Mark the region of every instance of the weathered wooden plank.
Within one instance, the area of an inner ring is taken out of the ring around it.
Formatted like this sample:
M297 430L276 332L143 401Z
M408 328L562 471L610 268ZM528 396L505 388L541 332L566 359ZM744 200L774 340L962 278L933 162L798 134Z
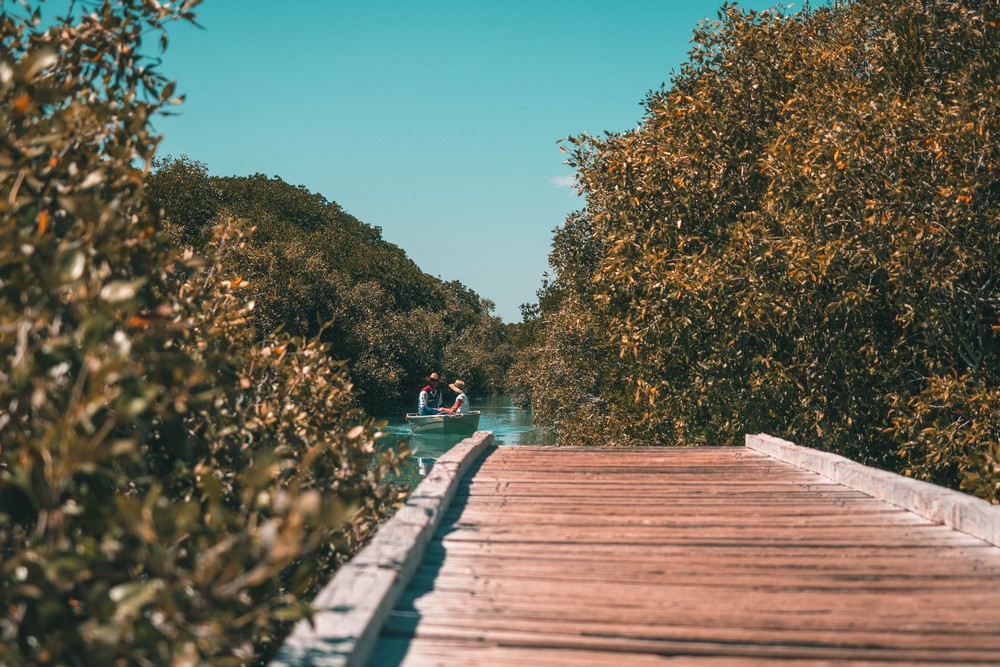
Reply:
M446 600L462 605L469 609L478 608L492 609L501 603L523 609L536 608L542 600L571 615L575 612L587 618L615 611L617 617L635 616L637 622L646 620L644 615L656 612L657 617L671 619L683 609L688 613L717 614L720 610L753 609L760 613L816 613L828 617L852 617L874 611L909 619L914 612L908 605L936 605L933 614L939 621L954 613L961 619L969 608L987 608L997 600L995 594L965 589L949 594L917 587L910 590L889 587L866 589L858 587L780 586L764 589L746 585L730 586L679 585L670 587L644 585L640 582L611 582L587 587L585 592L571 589L565 582L542 582L537 580L464 582L462 586L454 580L439 581L432 587L425 587L420 605ZM624 603L616 596L642 597L645 593L654 597L650 600L641 600ZM407 594L401 603L419 608L417 597ZM996 631L998 625L992 621L985 622ZM587 610L588 606L601 607L601 611ZM523 600L528 593L534 597L529 601ZM704 599L690 600L698 595Z
M761 608L740 604L729 609L680 606L674 614L664 606L643 608L604 604L589 614L584 613L586 600L551 599L545 595L532 602L519 598L496 597L473 600L457 596L442 595L431 600L418 600L412 608L402 604L394 613L416 613L430 624L445 619L450 623L476 625L496 620L529 621L543 628L552 623L571 623L581 628L591 624L603 625L611 623L639 627L653 624L666 627L689 627L695 632L708 627L719 633L759 630L763 632L779 631L787 633L840 633L845 642L856 633L881 633L887 636L936 633L940 636L954 636L956 646L966 646L967 636L977 635L991 641L997 636L996 625L986 619L964 622L956 618L931 622L926 618L914 620L912 613L877 606L864 610L831 611L824 608L798 606L786 608L772 606Z
M468 613L436 614L432 612L396 612L387 623L384 635L410 636L422 629L448 634L459 628L473 627L482 632L504 630L531 633L544 626L544 632L570 636L599 637L625 637L676 642L705 642L730 644L781 645L806 645L856 649L883 647L888 650L912 651L922 649L953 651L956 647L981 654L985 651L1000 651L1000 638L994 632L969 630L959 626L949 629L937 627L905 631L884 627L874 629L842 627L838 628L818 627L805 629L754 625L724 625L662 622L621 622L608 619L564 618L545 618L542 626L538 616L489 615Z
M693 568L665 570L656 566L623 568L619 563L516 562L482 561L441 562L426 558L412 581L438 581L442 588L451 578L463 583L473 578L475 591L493 581L514 581L539 580L567 585L593 587L596 580L602 583L645 585L652 590L665 584L675 586L734 589L751 588L755 590L809 589L846 591L856 589L872 592L928 590L944 589L950 592L982 592L985 586L1000 587L1000 571L957 574L940 570L932 573L922 568L916 571L831 572L815 569L783 569L781 579L774 582L762 582L760 570L726 572L725 581L720 581L720 575Z
M765 658L775 660L835 659L845 661L874 660L887 660L912 664L927 659L965 665L996 665L996 652L990 649L978 650L954 645L940 648L926 647L911 649L895 646L854 647L849 645L825 644L816 641L808 643L718 642L648 636L567 633L538 628L531 630L505 629L481 629L478 624L448 627L432 626L417 623L412 634L402 634L418 641L426 637L434 640L463 639L474 645L486 643L529 648L554 648L611 651L632 654L650 654L673 657L684 656L741 657ZM400 628L389 628L389 636L396 635Z
M830 506L787 507L770 507L766 514L761 505L733 507L698 505L698 520L722 522L778 522L792 523L807 522L842 525L845 519L860 524L890 524L894 522L906 522L915 525L930 525L929 520L899 508L886 507L884 502L880 508L851 507L851 511L831 511ZM529 520L540 513L532 504L524 503L468 503L463 507L450 509L445 518L463 517L467 520L487 519L516 521ZM626 524L651 521L664 522L692 520L689 513L665 512L660 504L635 507L630 505L631 513L619 515L613 519ZM610 521L607 510L594 505L550 504L545 507L545 517L552 521L577 519L606 518Z
M727 531L718 532L700 531L696 534L678 532L666 534L649 531L618 531L611 533L601 530L593 530L587 535L582 529L575 533L574 543L587 547L599 544L619 544L624 541L632 541L647 546L684 545L696 545L705 548L713 548L721 544L741 544L747 546L780 546L788 548L798 548L804 546L824 546L833 549L848 545L876 545L903 547L911 546L920 538L919 534L872 533L856 537L848 534L840 535L809 535L797 530L778 533L762 532L758 534L747 533L735 536ZM567 540L567 534L552 532L548 534L525 530L518 533L510 531L489 531L490 541L494 543L520 543L553 544ZM447 545L459 542L479 543L487 532L457 528L442 541ZM955 544L945 535L929 533L923 544L926 548ZM972 536L962 535L954 540L973 540Z
M530 576L532 572L572 572L595 576L620 578L647 577L653 583L655 577L669 577L676 581L719 578L718 572L726 572L728 580L738 582L744 579L757 582L763 577L779 574L788 579L827 579L837 581L892 581L946 580L978 582L979 586L995 583L1000 574L1000 566L995 562L977 564L974 571L963 569L956 573L949 559L932 557L919 559L907 558L908 568L900 570L898 557L851 560L841 558L811 559L777 558L759 559L721 558L711 554L699 559L695 554L684 557L664 557L650 561L628 554L610 561L601 562L571 554L561 558L541 552L522 552L510 555L475 554L463 556L452 553L443 558L429 552L425 556L424 567L443 573L454 571L473 576L492 575Z
M737 530L790 529L799 528L810 530L878 529L893 526L912 526L916 528L934 525L927 520L912 514L904 514L898 517L879 515L857 515L851 518L849 528L844 527L845 517L841 515L815 514L796 516L763 516L759 513L733 516L722 513L715 515L703 515L693 519L679 515L626 515L618 517L597 513L575 513L553 512L543 515L526 511L516 512L508 508L501 512L467 510L446 514L446 520L454 519L457 527L469 526L498 528L530 525L569 529L577 527L620 528L684 529L702 527Z
M752 658L736 656L681 656L672 661L667 656L646 654L624 654L616 651L586 650L545 647L529 647L494 645L473 645L465 641L423 639L418 645L405 638L384 637L380 642L379 665L461 665L465 667L520 667L539 665L550 667L603 667L626 664L632 667L662 667L666 664L680 664L693 667L775 667L771 658ZM842 667L849 664L853 667L899 667L900 663L895 661L809 659L805 660L781 660L780 667ZM955 662L923 661L919 663L922 667L954 667Z

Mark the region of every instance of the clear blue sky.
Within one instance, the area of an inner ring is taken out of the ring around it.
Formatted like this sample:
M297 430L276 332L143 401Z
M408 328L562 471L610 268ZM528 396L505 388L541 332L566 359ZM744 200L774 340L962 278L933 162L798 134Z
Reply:
M400 246L425 272L449 280L457 279L496 303L496 313L509 322L520 321L519 304L533 301L547 267L552 231L584 203L567 184L572 174L555 142L568 135L626 130L638 124L644 94L666 82L686 59L692 30L700 18L714 17L721 2L710 0L614 0L517 0L491 3L464 1L292 0L282 3L239 0L205 0L199 11L204 30L175 26L161 69L188 98L176 118L157 118L156 129L165 136L159 154L185 155L206 164L211 175L267 174L322 194L365 223L381 227L385 239ZM774 5L771 1L740 4L758 10Z

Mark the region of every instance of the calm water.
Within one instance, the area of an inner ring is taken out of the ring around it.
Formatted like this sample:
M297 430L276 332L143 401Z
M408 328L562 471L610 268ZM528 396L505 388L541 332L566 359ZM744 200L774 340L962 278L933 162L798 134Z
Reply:
M554 443L554 436L550 431L532 426L530 412L513 406L506 395L481 396L470 396L471 409L482 411L478 431L493 431L495 442L499 445L545 445ZM384 446L391 447L400 440L406 440L414 453L403 471L402 480L412 484L419 483L436 458L442 455L461 440L463 436L445 435L412 434L402 415L388 418L388 425L385 429L386 436L380 441Z

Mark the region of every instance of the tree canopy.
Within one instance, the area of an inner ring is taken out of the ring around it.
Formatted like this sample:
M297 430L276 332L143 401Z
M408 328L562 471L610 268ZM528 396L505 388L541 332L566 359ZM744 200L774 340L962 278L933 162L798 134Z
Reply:
M543 337L527 367L539 416L560 426L566 440L585 442L599 436L616 442L737 444L745 432L765 432L997 500L1000 489L1000 321L998 196L998 104L1000 100L1000 18L996 1L945 2L860 0L784 16L780 11L746 12L730 4L696 30L690 58L667 87L649 92L639 127L626 133L568 138L569 156L587 205L556 231L551 258L556 276L542 291Z
M165 44L168 22L194 20L195 0L87 3L70 3L68 14L44 25L32 3L0 1L0 222L0 663L13 665L160 664L246 665L266 655L287 623L309 614L308 600L341 562L358 549L397 499L397 489L381 483L393 466L393 453L377 454L375 422L356 407L346 367L318 337L271 327L262 321L231 256L245 247L243 226L236 220L215 218L193 192L180 199L202 226L199 253L183 248L148 205L146 178L158 141L150 121L176 100L149 42Z
M226 265L247 281L255 302L259 327L306 337L320 336L340 359L349 360L356 395L368 413L388 416L415 407L416 392L427 373L443 370L450 377L461 377L478 392L500 391L515 352L504 323L492 313L493 304L457 281L445 281L422 272L401 248L382 239L380 229L361 222L321 195L260 174L246 177L211 177L205 165L183 157L161 161L147 182L152 204L162 210L179 243L203 248L213 226L224 220L239 220L254 231L227 255Z

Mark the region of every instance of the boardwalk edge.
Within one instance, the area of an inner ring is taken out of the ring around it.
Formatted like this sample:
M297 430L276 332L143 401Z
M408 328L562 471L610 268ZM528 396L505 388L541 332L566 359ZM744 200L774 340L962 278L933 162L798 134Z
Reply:
M746 447L771 457L820 474L836 482L913 512L921 516L1000 547L1000 508L984 500L926 482L869 467L835 454L811 449L765 434L746 434L745 440Z
M493 442L493 433L480 431L458 443L436 461L429 474L410 495L405 504L380 530L366 547L340 569L313 601L313 622L301 620L286 639L270 666L349 667L366 664L388 615L422 560L424 552L448 507L463 475Z

